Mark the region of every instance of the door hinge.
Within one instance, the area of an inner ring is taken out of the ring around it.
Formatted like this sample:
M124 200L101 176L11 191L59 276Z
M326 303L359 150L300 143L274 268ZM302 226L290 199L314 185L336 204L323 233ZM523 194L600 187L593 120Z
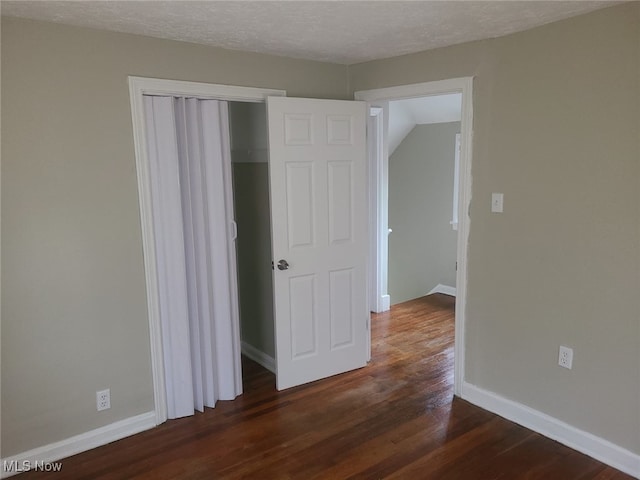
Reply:
M370 328L370 317L369 315L366 319L366 326L367 332Z

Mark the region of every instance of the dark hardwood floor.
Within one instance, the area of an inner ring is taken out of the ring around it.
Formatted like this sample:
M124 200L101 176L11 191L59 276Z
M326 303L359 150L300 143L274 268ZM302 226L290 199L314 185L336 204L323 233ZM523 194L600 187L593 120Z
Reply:
M443 295L433 295L392 307L391 313L376 315L372 321L372 361L366 368L281 392L276 392L274 376L253 362L243 359L245 394L232 402L220 402L216 408L189 418L170 421L154 429L64 460L61 473L25 473L18 478L95 479L374 479L575 479L627 479L631 478L599 462L459 399L453 397L453 299Z

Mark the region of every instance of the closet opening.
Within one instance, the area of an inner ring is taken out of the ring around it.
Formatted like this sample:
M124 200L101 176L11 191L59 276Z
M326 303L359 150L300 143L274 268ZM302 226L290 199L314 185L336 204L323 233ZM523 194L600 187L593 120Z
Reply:
M234 209L237 228L236 253L242 361L243 383L248 386L247 377L259 373L259 369L252 361L275 374L275 347L272 260L272 243L271 239L267 116L265 103L229 102L229 116ZM270 377L273 384L275 389L275 377Z
M285 98L285 91L136 77L129 77L145 267L156 424L214 406L217 400L232 400L243 393L243 377L251 376L246 389L273 388L274 375L268 370L276 371L276 389L281 390L366 366L369 319L366 295L366 107L362 102L297 98ZM272 271L272 251L276 251L277 271ZM242 371L241 358L253 369Z

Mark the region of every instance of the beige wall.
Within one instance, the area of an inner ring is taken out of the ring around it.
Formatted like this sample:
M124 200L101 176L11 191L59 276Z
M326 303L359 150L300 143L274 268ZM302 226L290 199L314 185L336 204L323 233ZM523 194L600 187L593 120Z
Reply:
M389 159L388 182L388 210L389 226L394 231L389 237L388 287L392 305L426 295L439 284L456 287L457 232L452 228L455 146L455 137L460 131L460 121L438 124L416 125L400 144Z
M514 35L349 67L352 91L473 75L475 120L467 324L467 380L640 453L640 206L639 83L640 6L635 2ZM152 398L145 296L132 133L126 75L136 75L287 89L289 94L345 99L347 82L345 67L208 48L188 44L28 21L2 19L2 457L46 444L152 409ZM568 372L555 366L560 342L575 348L574 369ZM95 412L95 390L112 388L112 410ZM489 214L490 192L505 192L505 214Z
M127 76L131 75L285 89L293 96L344 98L347 92L346 67L209 48L185 43L35 22L3 18L2 25L2 367L2 457L8 456L69 437L153 409L151 373L141 235ZM96 413L95 391L111 387L112 409Z
M468 382L522 403L640 454L640 63L640 5L637 1L498 39L467 44L349 67L353 91L474 75L474 133L465 369ZM561 343L574 348L574 368L570 371L557 367L558 347ZM504 214L490 214L490 192L504 192Z

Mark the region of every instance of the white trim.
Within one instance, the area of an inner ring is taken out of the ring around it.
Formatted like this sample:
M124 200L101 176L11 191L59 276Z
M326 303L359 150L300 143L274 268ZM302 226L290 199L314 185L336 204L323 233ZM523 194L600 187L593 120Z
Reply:
M457 133L455 136L454 157L454 171L453 194L453 204L451 225L453 230L458 230L459 194L459 178L460 164L461 142L461 134Z
M6 472L3 467L7 464L21 465L27 462L31 464L52 462L62 459L90 450L155 427L156 412L148 412L119 421L75 436L2 459L2 469L0 473L0 478L7 478L21 472Z
M388 264L388 259L386 255L388 251L388 232L388 226L387 211L383 206L387 203L388 185L384 180L388 177L384 171L385 165L384 160L386 149L386 137L384 133L388 115L384 115L384 109L379 107L370 107L370 111L367 125L368 129L368 173L369 187L370 246L370 267L369 284L370 310L377 313L381 313L390 309L387 292Z
M370 102L374 102L382 100L396 100L428 96L463 92L466 85L474 77L460 77L450 79L413 84L395 86L369 90L359 91L354 93L355 99Z
M443 294L455 297L457 296L457 291L456 287L454 287L442 284L438 284L431 290L426 294L429 295L437 293Z
M286 92L282 90L227 85L185 81L170 80L144 77L129 76L130 92L132 87L137 93L148 95L174 96L195 97L202 99L213 99L231 101L259 103L265 102L267 96L286 96Z
M390 295L386 294L388 295L382 295L381 298L381 307L383 312L386 311L390 310L391 303L390 296Z
M252 345L242 340L241 344L241 348L242 354L264 367L266 369L275 374L276 372L276 366L275 359Z
M129 76L130 101L132 116L142 235L150 335L150 345L156 424L160 424L167 420L167 411L159 309L159 300L155 245L152 210L149 163L146 141L146 130L143 99L143 95L156 95L183 96L245 102L264 102L268 96L285 96L286 92L282 90L265 89L158 79ZM236 353L237 372L241 371L240 358L239 316L236 308L233 313L234 331L234 349ZM236 258L229 258L229 266L232 278L236 276ZM231 209L227 230L233 235L231 222L233 218ZM232 281L232 288L237 288L236 284Z
M370 106L380 107L388 111L388 101L452 93L462 93L461 128L462 149L460 157L458 217L457 255L458 266L456 276L457 293L456 298L454 359L454 394L461 395L464 380L466 296L468 240L470 224L469 209L471 198L471 177L473 126L473 76L453 79L355 92L355 99L367 101ZM382 214L386 215L387 202L376 217L379 231L387 232L388 225L384 225ZM388 177L383 165L382 171L384 176L383 181L386 185ZM388 155L384 154L383 163L388 166ZM378 252L377 258L381 259L381 252ZM371 184L369 188L376 188L375 184ZM388 292L378 292L379 296ZM370 167L377 168L374 162Z
M465 382L463 385L462 398L478 406L543 435L635 477L640 479L640 456L609 441L579 429L541 412L519 403Z

